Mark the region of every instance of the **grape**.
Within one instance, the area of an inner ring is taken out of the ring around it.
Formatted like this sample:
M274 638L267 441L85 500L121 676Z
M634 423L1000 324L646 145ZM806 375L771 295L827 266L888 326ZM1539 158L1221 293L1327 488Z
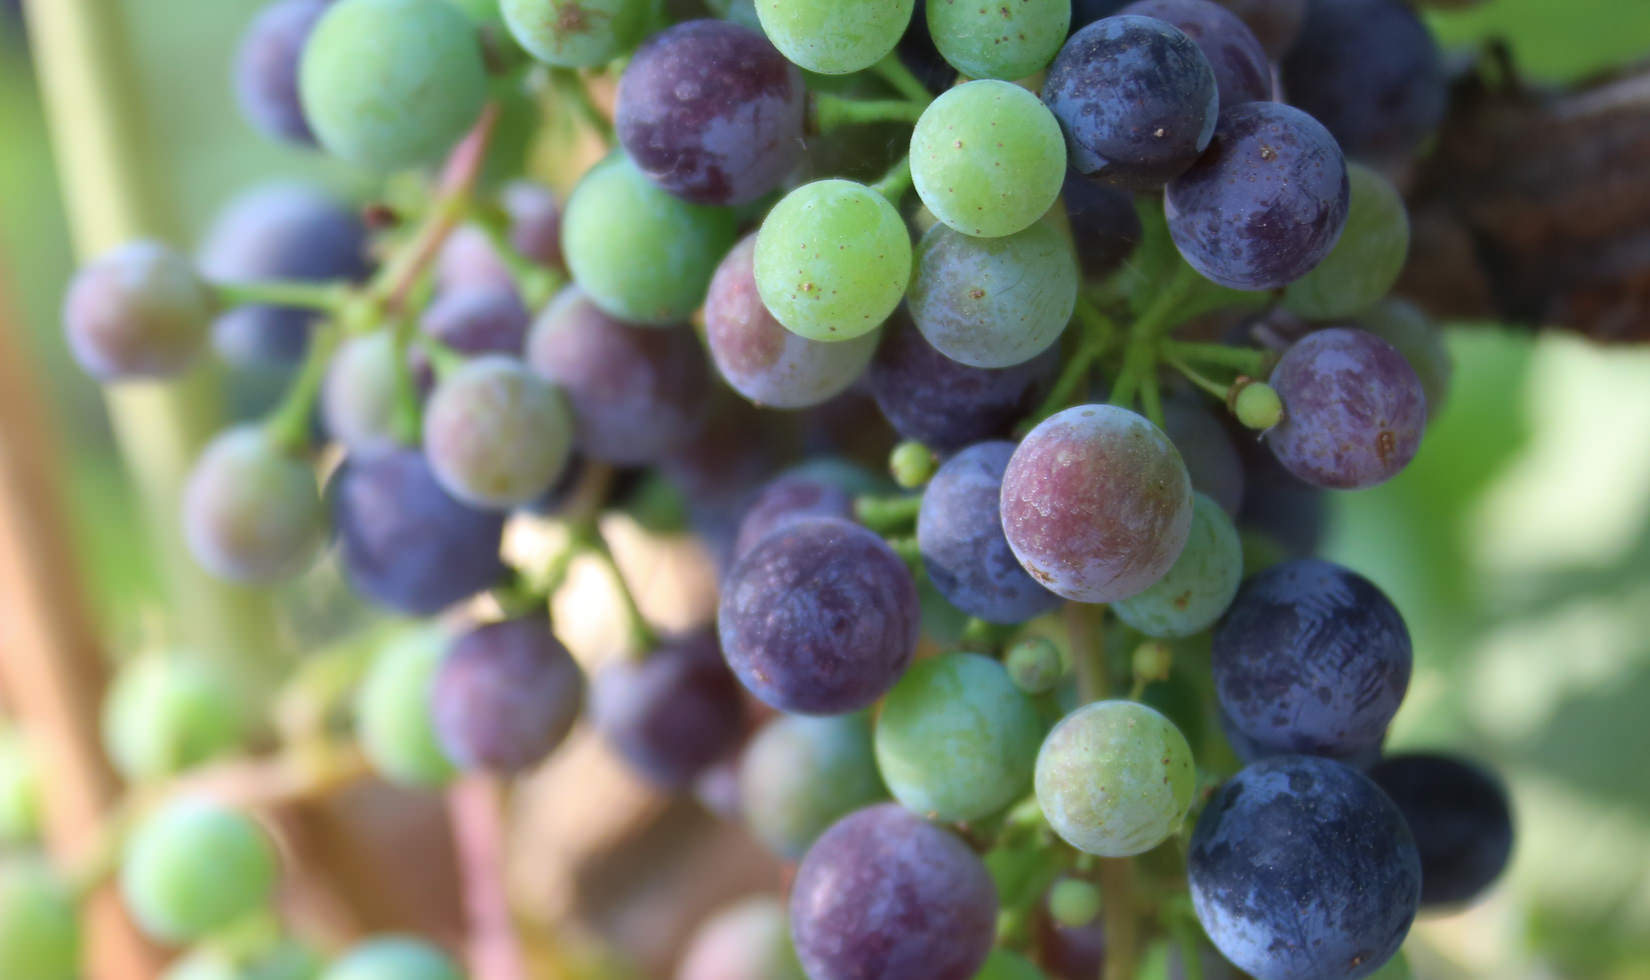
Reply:
M389 171L431 162L458 141L479 117L487 94L486 72L475 25L446 0L338 0L320 20L305 47L298 80L303 109L320 143L330 152L370 171Z
M1246 477L1242 458L1225 426L1198 401L1189 397L1164 399L1164 430L1177 447L1186 465L1194 491L1209 495L1229 515L1236 515L1245 499Z
M78 271L67 290L62 315L69 347L83 369L104 382L172 376L186 368L203 346L215 305L208 289L187 259L157 242L136 241L117 248Z
M1283 87L1289 99L1324 124L1348 154L1362 158L1390 159L1408 154L1441 122L1447 105L1447 81L1438 48L1422 20L1402 0L1311 0L1299 38L1281 62Z
M790 60L808 71L829 75L847 74L868 68L893 51L911 18L914 0L757 0L756 7L761 27L773 44Z
M1058 121L1031 92L1007 81L981 80L968 82L942 94L921 114L912 134L910 156L913 183L922 201L941 222L968 236L995 238L1013 234L1031 226L1056 202L1064 179L1066 160Z
M1512 819L1506 790L1492 774L1464 760L1436 754L1408 754L1387 758L1369 770L1369 777L1393 799L1415 839L1421 862L1421 902L1423 906L1456 906L1478 898L1508 865L1513 839Z
M765 486L746 511L740 523L734 547L735 558L745 554L775 528L804 517L833 517L852 520L854 515L853 498L845 490L821 478L793 474L779 477Z
M846 814L888 797L873 754L871 727L866 712L830 717L781 716L767 723L750 741L741 760L739 774L741 813L752 833L774 853L788 860L797 860L826 828Z
M1040 636L1032 636L1017 642L1009 648L1004 657L1005 668L1016 687L1029 694L1043 694L1054 690L1063 678L1065 670L1065 664L1059 649L1050 639Z
M658 460L676 446L690 439L702 424L710 390L709 371L692 331L684 328L662 330L636 326L610 318L579 288L565 289L540 315L528 337L528 361L532 368L559 387L572 407L578 450L589 457L611 463L634 464Z
M1078 928L1094 922L1101 912L1101 895L1098 888L1088 882L1069 877L1057 880L1048 892L1047 903L1050 916L1058 923L1067 927Z
M925 234L918 245L909 295L910 317L937 351L960 363L977 368L1004 368L1027 362L1057 344L1075 308L1079 275L1070 239L1050 220L1044 219L1019 232L995 239L972 238L938 223Z
M378 331L349 339L334 355L324 380L319 402L322 421L329 435L357 457L382 455L402 448L398 427L400 416L400 393L395 343L388 330Z
M1239 441L1244 464L1245 493L1238 519L1240 530L1259 533L1283 550L1284 556L1296 558L1307 557L1316 552L1327 530L1328 516L1326 496L1324 492L1299 480L1282 467L1270 451L1258 443Z
M676 980L806 980L793 948L785 909L777 899L757 896L722 909L699 926L691 939L674 976Z
M902 437L922 443L939 452L955 450L981 440L1005 436L1047 393L1061 364L1060 352L1055 345L1028 362L1003 369L972 368L949 359L935 349L901 312L889 325L866 377L879 410Z
M1152 849L1179 830L1192 800L1196 777L1191 750L1184 736L1170 720L1152 708L1135 702L1115 700L1087 703L1062 719L1045 739L1035 761L1035 793L1049 824L1062 839L1084 852L1105 857L1128 857Z
M424 334L462 354L475 355L490 353L504 354L519 358L523 353L531 317L516 289L509 285L478 284L459 285L443 291L426 309L421 318L420 327Z
M711 814L729 823L738 823L742 818L739 778L739 762L737 753L730 753L701 771L693 782L693 796L703 808Z
M274 848L260 827L248 816L202 799L176 798L145 817L127 843L119 881L125 903L145 933L158 940L179 943L196 940L264 907L271 899L276 881L277 860Z
M920 611L914 581L903 561L876 534L837 518L797 518L772 531L740 558L728 575L720 603L719 628L724 653L735 674L759 699L783 711L807 714L842 714L868 706L891 687L909 663L918 641Z
M1235 965L1260 980L1320 980L1368 977L1397 951L1415 915L1422 876L1415 845L1396 806L1364 775L1333 761L1303 757L1282 757L1250 765L1218 790L1203 812L1192 836L1188 870L1195 913L1215 946Z
M754 275L763 304L786 329L815 341L845 341L873 331L896 309L910 279L911 249L909 234L901 216L884 196L863 185L839 178L808 183L785 196L768 214L759 230L754 257Z
M1339 242L1323 261L1304 276L1287 286L1284 305L1290 310L1310 319L1332 319L1356 314L1382 299L1396 282L1407 258L1410 230L1405 204L1397 189L1380 174L1360 164L1350 163L1347 168L1350 188L1349 208L1345 228Z
M233 82L241 111L255 127L268 136L296 144L313 145L314 137L299 100L298 83L299 62L306 44L317 22L332 0L277 0L263 8L246 29L235 56Z
M0 974L11 980L74 980L82 976L80 962L81 935L78 914L70 889L44 862L33 858L12 856L0 863Z
M1345 754L1379 742L1401 702L1410 677L1412 655L1409 634L1400 614L1378 588L1361 576L1324 560L1301 559L1274 566L1246 581L1214 636L1212 667L1219 702L1239 731L1267 747L1316 754Z
M983 964L993 944L998 903L992 880L978 857L960 839L891 803L860 810L833 825L813 846L797 871L790 903L792 932L800 959L811 980L900 980L914 976L928 980L969 980Z
M459 501L481 509L506 509L532 502L550 489L567 464L573 440L573 423L565 400L555 388L517 360L501 355L489 355L466 363L439 384L428 403L424 420L425 451L436 480Z
M464 976L458 965L443 951L420 939L397 936L385 936L362 942L353 947L321 974L320 980L464 980Z
M413 615L431 615L498 583L506 573L499 556L504 517L468 508L442 490L423 455L416 451L401 451L368 458L349 458L334 477L331 491L333 518L346 579L357 592L390 609Z
M545 616L533 616L482 625L456 637L433 682L430 713L445 755L464 768L509 773L521 772L543 759L563 741L577 719L584 697L584 674L552 632Z
M715 638L710 633L693 633L666 642L640 662L614 664L598 674L592 695L592 717L597 730L628 764L655 784L668 789L682 788L734 747L743 732L745 712L741 691L722 660Z
M1074 169L1068 169L1062 192L1075 253L1084 279L1091 281L1103 279L1118 269L1132 253L1144 235L1139 215L1129 194L1084 177Z
M1045 980L1044 974L1029 961L1018 954L1002 948L994 948L989 954L975 980Z
M565 265L561 247L561 206L551 189L529 180L519 179L510 182L501 189L499 196L500 203L510 218L510 240L513 247L523 256L544 267L559 269Z
M1246 765L1266 758L1302 754L1287 747L1275 747L1264 744L1250 737L1240 730L1224 710L1217 710L1222 733L1237 759ZM1313 753L1365 772L1381 760L1384 748L1384 734L1383 740L1342 753Z
M104 744L110 758L122 775L135 782L149 782L190 769L234 749L245 734L236 693L227 677L204 661L177 654L141 658L123 666L106 696L101 717Z
M1302 277L1327 256L1341 235L1348 209L1349 184L1341 152L1328 132L1307 114L1275 102L1242 103L1222 113L1210 147L1191 169L1168 184L1164 205L1169 229L1180 254L1204 277L1232 289L1261 290L1280 287Z
M1383 483L1406 467L1417 451L1426 423L1426 397L1414 369L1390 344L1364 331L1334 327L1309 335L1290 347L1269 378L1285 406L1285 419L1266 433L1266 441L1281 464L1300 480L1323 488L1360 489Z
M1032 576L1060 597L1085 602L1111 602L1138 594L1163 577L1176 560L1187 539L1192 519L1192 492L1184 463L1166 436L1141 415L1110 405L1082 405L1060 412L1034 427L1014 452L1004 476L1001 503L1005 536L1016 557Z
M1096 21L1071 36L1049 70L1042 92L1043 98L1065 131L1071 162L1081 173L1135 190L1154 190L1189 168L1210 142L1219 109L1219 94L1213 69L1195 42L1176 27L1151 17L1116 16Z
M1012 80L1032 75L1047 66L1065 42L1072 15L1069 0L1025 0L1013 5L968 2L964 0L933 0L926 8L927 29L943 58L963 74L974 78Z
M500 0L500 7L510 31L520 45L539 60L562 67L597 67L605 64L637 42L645 31L651 5L645 0Z
M1272 70L1265 51L1253 33L1240 17L1211 0L1137 0L1122 9L1121 13L1157 18L1179 29L1195 42L1208 60L1213 71L1222 109L1246 102L1268 100L1272 93Z
M755 282L754 263L757 236L751 235L739 242L718 267L705 304L706 342L718 371L731 387L756 404L781 409L802 408L820 404L843 392L862 374L874 354L881 335L875 330L852 339L826 344L788 331L770 314L762 302Z
M33 843L38 839L40 831L42 775L29 741L22 732L0 727L0 848L12 848Z
M705 5L715 16L752 29L761 30L760 20L756 11L755 0L705 0Z
M313 468L305 461L288 455L275 445L263 427L243 426L225 431L208 444L188 478L183 493L182 522L185 539L194 558L214 576L238 583L269 583L292 577L308 569L321 549L325 534L325 515Z
M1098 919L1085 926L1073 928L1060 925L1046 912L1036 917L1035 947L1038 961L1053 980L1092 980L1100 976L1105 963L1106 943L1103 919Z
M462 225L454 229L443 244L435 262L435 278L438 291L443 292L474 286L516 290L514 275L498 254L487 232L475 225ZM558 217L557 228L558 243L556 247L559 255L559 233L560 223Z
M999 811L1025 793L1044 729L1033 701L1016 688L999 661L976 654L954 653L916 663L887 695L876 724L874 740L878 768L895 798L909 810L948 822L972 821Z
M479 27L503 26L503 19L498 0L447 0L465 13Z
M307 947L291 941L283 941L254 958L236 958L210 947L199 949L185 958L174 962L162 976L162 980L316 980L322 968L320 957Z
M953 456L942 465L925 490L917 524L917 539L925 570L936 589L961 611L992 623L1019 623L1056 608L1061 600L1034 580L1018 563L1004 536L1000 510L1000 495L1003 475L1015 447L1010 441L979 443Z
M1214 500L1200 493L1194 493L1192 529L1180 556L1162 579L1141 593L1113 604L1119 619L1148 636L1163 638L1187 637L1208 629L1230 605L1244 573L1243 556L1238 534L1229 517Z
M801 72L781 56L760 32L723 21L695 19L657 33L640 48L623 73L617 95L615 126L623 149L650 180L674 195L703 204L745 205L773 190L802 160L805 93Z
M449 642L444 632L434 627L404 632L378 650L358 690L355 705L357 735L366 756L378 772L396 783L415 786L439 786L451 779L456 770L437 737L431 705L434 679L447 652Z
M1404 356L1416 373L1425 396L1428 418L1434 417L1441 408L1447 395L1453 373L1453 361L1442 331L1420 310L1408 302L1397 299L1388 299L1365 311L1358 318L1358 326L1390 344Z
M1274 59L1280 58L1290 49L1302 29L1306 14L1307 0L1217 0L1221 5L1233 11L1247 24L1270 57Z
M615 156L587 171L568 200L562 221L562 248L574 280L597 306L612 316L638 324L672 325L684 319L701 304L718 261L736 241L735 220L732 211L686 202L653 185L628 157Z

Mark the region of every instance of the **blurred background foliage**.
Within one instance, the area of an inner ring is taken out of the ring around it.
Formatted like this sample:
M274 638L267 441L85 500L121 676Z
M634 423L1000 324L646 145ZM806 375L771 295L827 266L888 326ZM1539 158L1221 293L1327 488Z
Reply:
M1465 913L1421 922L1409 947L1418 977L1650 978L1650 437L1650 350L1598 348L1566 334L1533 334L1485 323L1451 328L1456 383L1415 464L1384 488L1339 497L1328 554L1379 581L1405 612L1416 639L1418 671L1390 742L1395 749L1447 746L1478 756L1506 775L1515 800L1521 839L1510 874L1487 901ZM58 329L57 304L72 258L32 73L12 3L0 7L0 315L21 317L58 424L79 556L97 609L119 648L160 599L160 582L95 386L71 366ZM216 209L238 190L265 178L310 178L350 192L350 175L327 161L260 140L238 117L227 75L235 42L260 0L126 0L153 129L148 145L184 229L198 236ZM1650 53L1650 2L1640 0L1491 0L1475 8L1431 15L1440 38L1465 59L1488 38L1505 38L1530 79L1562 83Z

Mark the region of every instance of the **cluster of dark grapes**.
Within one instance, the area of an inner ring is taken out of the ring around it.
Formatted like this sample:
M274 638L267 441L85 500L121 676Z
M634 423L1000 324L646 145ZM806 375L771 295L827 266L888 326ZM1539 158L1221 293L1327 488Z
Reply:
M1406 257L1409 219L1391 179L1441 120L1445 93L1439 51L1404 0L927 0L718 0L696 14L642 0L276 0L252 25L238 57L237 89L255 125L377 173L420 171L359 212L304 186L260 189L230 206L194 261L159 243L136 242L88 265L68 289L65 327L81 364L110 384L176 375L209 343L228 362L287 379L280 404L206 448L182 501L190 548L208 570L236 582L271 583L303 573L329 548L353 591L393 613L446 619L384 645L359 683L355 734L385 777L436 786L463 770L519 775L552 753L584 713L623 760L661 788L702 791L783 859L799 861L787 908L756 900L714 919L684 961L680 977L941 980L1215 975L1300 980L1386 976L1419 908L1468 902L1496 878L1512 845L1507 799L1495 779L1453 757L1382 753L1413 667L1406 623L1378 586L1315 556L1327 491L1374 487L1408 465L1449 385L1450 362L1434 325L1390 293ZM637 486L665 487L722 558L715 628L660 636L627 601L634 656L587 679L553 629L548 600L575 554L610 558L599 517L645 496ZM264 907L277 876L271 844L244 814L189 799L150 814L127 845L121 881L136 918L158 940L197 943ZM211 678L175 657L134 667L111 711L110 738L128 775L151 780L201 761L240 739ZM529 155L555 151L539 117L556 114L617 143L563 201L522 176ZM371 942L317 974L331 980L439 980L459 973L433 948L397 938ZM544 569L505 562L500 543L514 521L561 523L569 546ZM283 941L254 975L188 961L171 977L311 977L314 959Z

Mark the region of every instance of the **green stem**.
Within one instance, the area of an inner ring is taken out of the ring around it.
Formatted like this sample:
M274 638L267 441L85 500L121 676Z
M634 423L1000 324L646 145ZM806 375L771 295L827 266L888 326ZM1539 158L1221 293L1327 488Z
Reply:
M1064 608L1068 640L1078 683L1079 698L1084 704L1107 697L1110 687L1109 669L1106 660L1101 626L1104 616L1105 606L1067 601Z
M869 69L908 99L925 105L932 101L934 97L923 84L900 60L897 53L892 52Z
M564 277L557 271L538 264L521 254L515 247L509 236L507 223L494 214L487 214L479 224L491 243L494 251L509 272L524 305L530 311L536 311L546 304L565 283Z
M1166 425L1161 397L1158 374L1153 358L1150 367L1145 370L1141 376L1139 385L1141 405L1145 416L1160 429Z
M470 360L466 355L434 338L426 335L421 335L413 342L429 361L437 379L444 380L463 367Z
M339 312L349 299L351 287L347 282L319 282L279 280L267 281L213 284L212 288L220 306L227 308L250 305L259 305L306 309L330 313Z
M921 495L901 495L886 497L862 496L855 500L855 517L868 529L881 533L908 529L915 520L921 508L922 499Z
M1253 377L1265 377L1273 355L1269 352L1253 348L1237 347L1215 343L1188 342L1168 340L1163 344L1167 355L1187 362L1226 367Z
M646 658L657 645L657 636L646 620L614 556L609 544L598 528L592 527L583 540L587 550L599 558L607 567L621 599L626 618L632 657Z
M422 400L408 357L414 331L414 322L409 316L399 316L390 324L394 377L395 405L394 435L398 442L405 446L415 447L421 445L422 423Z
M551 84L564 104L570 104L578 115L590 126L607 145L611 146L616 141L612 122L593 101L583 80L575 70L568 68L552 68L549 73Z
M1210 394L1224 401L1229 393L1229 386L1223 386L1192 368L1183 360L1172 354L1165 354L1164 361L1179 372L1197 387Z
M1176 325L1181 305L1203 280L1191 267L1181 262L1168 282L1137 319L1130 330L1132 334L1143 339L1153 338L1167 329Z
M890 548L904 561L915 568L921 565L920 547L914 535L889 537L885 539Z
M899 207L904 197L912 185L912 174L908 155L903 157L879 180L869 186L887 199L895 208Z
M282 451L294 455L302 454L309 445L313 412L333 354L340 343L341 329L333 323L318 323L312 331L305 360L282 400L267 417L265 424L267 435Z
M915 123L927 107L927 102L903 99L870 100L849 98L823 93L814 95L814 122L819 132L828 132L843 125L886 122Z
M1102 313L1086 298L1080 297L1074 314L1083 330L1077 348L1066 362L1049 393L1021 426L1027 430L1066 407L1077 396L1079 388L1087 381L1095 363L1115 343L1116 329L1114 323Z

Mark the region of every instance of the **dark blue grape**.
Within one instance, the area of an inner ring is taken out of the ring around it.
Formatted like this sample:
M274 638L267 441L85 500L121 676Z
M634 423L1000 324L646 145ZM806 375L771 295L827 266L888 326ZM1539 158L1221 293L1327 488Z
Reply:
M998 904L995 888L982 862L959 838L892 803L862 809L838 822L817 840L798 869L790 903L792 932L800 960L811 980L971 980L993 947Z
M267 135L284 141L314 146L315 140L299 98L297 79L299 62L309 35L332 0L277 0L264 8L247 28L236 54L233 74L235 89L242 112L254 126Z
M1269 99L1273 91L1271 67L1261 43L1241 18L1211 0L1136 0L1120 12L1127 14L1153 17L1177 27L1195 42L1208 60L1214 73L1222 109L1241 103Z
M1213 69L1194 41L1176 27L1151 17L1124 15L1098 20L1071 36L1049 70L1041 95L1066 132L1071 164L1083 174L1133 189L1154 190L1189 168L1209 144L1218 116L1220 98Z
M719 631L728 662L745 686L765 702L788 713L841 714L868 706L888 690L909 664L918 640L920 609L911 571L880 537L856 525L835 518L819 517L793 520L767 535L735 564L728 577L720 604Z
M766 485L746 510L739 526L733 552L735 557L742 556L776 528L795 520L808 517L833 517L851 520L854 516L853 498L847 491L825 480L804 475L784 475Z
M349 458L337 473L330 487L333 517L346 579L355 590L386 607L412 615L432 615L501 581L506 571L499 554L505 516L471 509L456 501L439 486L422 452L406 449L368 458Z
M1179 451L1187 467L1193 489L1209 496L1229 515L1236 516L1245 498L1245 473L1242 459L1227 428L1198 400L1188 396L1165 398L1163 429Z
M1299 35L1306 15L1307 0L1217 0L1220 4L1236 13L1250 28L1271 58L1280 58L1289 50Z
M1285 748L1271 748L1243 733L1223 710L1218 710L1220 727L1223 734L1237 759L1245 765L1264 759L1287 755L1298 755L1302 753ZM1377 742L1343 755L1326 755L1322 756L1366 772L1381 760L1385 742Z
M1421 905L1426 906L1453 906L1472 901L1484 892L1506 868L1513 842L1512 813L1505 788L1494 775L1462 759L1436 754L1408 754L1390 757L1369 770L1370 778L1390 796L1402 813L1417 843L1422 871Z
M1130 0L1072 0L1071 32L1075 33L1079 30L1100 19L1114 15L1127 5Z
M1261 980L1354 980L1372 974L1397 952L1413 921L1420 894L1421 870L1415 844L1399 810L1365 775L1330 760L1295 756L1267 760L1248 767L1216 791L1197 823L1188 857L1188 875L1195 912L1212 942L1232 963Z
M1244 464L1244 490L1242 506L1236 517L1240 530L1262 534L1289 558L1305 558L1316 553L1327 532L1329 515L1325 492L1298 479L1281 466L1263 442L1239 437L1234 440Z
M424 312L420 323L423 332L446 346L466 355L497 353L520 358L524 352L530 317L516 289L506 285L478 283L460 286L443 291Z
M455 638L432 682L431 715L435 731L446 754L460 767L506 773L521 772L542 760L562 742L577 719L584 697L584 674L552 632L547 618L540 615L482 625Z
M1315 559L1301 559L1274 566L1246 581L1214 636L1212 666L1219 702L1239 730L1267 748L1315 754L1343 755L1378 744L1402 700L1411 674L1412 652L1408 631L1397 609L1373 583L1341 566Z
M1143 236L1142 225L1131 196L1125 192L1086 178L1074 170L1068 170L1062 193L1074 247L1083 277L1092 281L1104 278L1114 272L1132 253Z
M681 789L734 748L744 730L745 704L738 684L728 670L711 633L696 633L665 642L641 661L614 664L597 675L592 695L592 719L598 731L628 764L652 782L667 789Z

